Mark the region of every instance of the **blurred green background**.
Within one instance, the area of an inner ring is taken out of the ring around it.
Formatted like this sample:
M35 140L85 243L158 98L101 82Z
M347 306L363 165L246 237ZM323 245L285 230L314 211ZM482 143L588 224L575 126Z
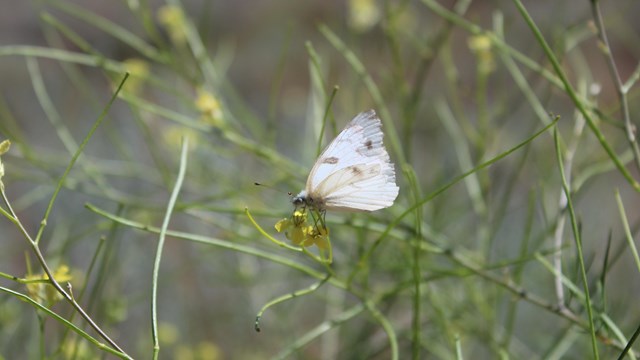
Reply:
M127 72L131 75L66 179L47 220L39 247L63 286L70 278L75 298L105 332L133 358L152 355L151 289L158 234L107 218L85 207L87 203L138 224L160 227L178 174L182 136L189 137L187 173L168 228L207 238L205 243L168 235L158 277L158 321L161 359L260 359L280 356L299 359L478 358L595 358L597 353L604 358L617 357L640 325L640 266L633 243L638 227L638 158L626 137L625 115L608 60L612 58L622 83L629 81L625 95L633 130L638 118L640 35L638 1L597 2L609 43L599 41L597 12L590 1L524 1L524 6L548 43L578 98L573 100L514 1L167 1L5 1L0 18L0 140L11 139L12 149L2 156L4 192L30 236L36 235L49 201L69 162ZM321 136L325 145L354 115L372 107L382 117L387 147L396 166L401 195L392 208L369 214L327 213L333 247L332 279L310 294L295 297L264 311L260 332L253 331L256 314L269 300L317 284L329 270L303 254L277 247L258 231L243 212L246 206L266 232L284 241L272 225L293 211L287 192L299 192L314 161ZM46 314L5 291L0 292L0 357L87 359L111 357ZM12 279L42 279L42 267L16 224L0 218L0 286L28 295L104 342L48 285ZM557 150L551 129L491 165L461 179L457 176L510 150L556 119L560 146ZM582 239L582 255L593 314L589 317L572 219ZM569 215L559 170L558 151L568 182L576 217ZM255 187L254 181L278 188Z

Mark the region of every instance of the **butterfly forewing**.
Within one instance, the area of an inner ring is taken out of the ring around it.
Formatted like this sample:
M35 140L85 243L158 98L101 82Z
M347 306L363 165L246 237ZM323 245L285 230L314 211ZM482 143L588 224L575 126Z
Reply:
M398 188L395 182L395 171L382 140L381 122L373 110L369 110L356 116L346 127L329 145L323 152L312 169L306 184L306 194L327 209L354 210L364 210L371 211L391 206L398 193Z

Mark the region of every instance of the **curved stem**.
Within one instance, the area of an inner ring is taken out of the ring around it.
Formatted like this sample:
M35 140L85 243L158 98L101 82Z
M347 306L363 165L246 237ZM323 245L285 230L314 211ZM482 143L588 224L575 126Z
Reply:
M159 237L154 264L152 279L151 312L153 347L153 358L157 360L160 349L159 344L157 320L157 286L159 269L167 230L171 216L177 200L184 178L186 171L187 160L188 138L184 136L182 143L179 172L176 182L171 194L163 222L160 232Z

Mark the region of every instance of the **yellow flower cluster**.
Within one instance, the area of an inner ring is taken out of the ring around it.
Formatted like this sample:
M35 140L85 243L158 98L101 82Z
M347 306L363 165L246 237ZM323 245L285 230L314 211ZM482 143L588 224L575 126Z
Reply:
M177 6L165 5L158 10L157 16L159 21L166 29L172 41L176 44L182 44L186 42L185 22L185 16L181 8Z
M493 72L496 67L492 50L492 40L488 36L484 35L477 35L471 36L468 40L468 45L470 50L477 56L479 64L479 70L483 73L487 74Z
M295 210L291 218L286 218L279 221L275 224L275 229L279 232L285 232L285 236L295 245L305 247L309 247L315 245L320 249L324 250L328 248L329 244L329 230L324 226L320 224L310 225L307 222L308 218L308 214L306 210Z
M150 67L149 63L141 59L137 58L131 58L121 62L126 71L130 73L131 76L127 82L125 88L129 92L135 94L139 93L150 74Z
M218 100L214 95L207 91L199 88L198 92L198 96L195 102L195 105L202 115L202 121L210 124L216 126L222 125L223 119L223 114L220 102Z
M183 137L187 137L191 140L188 145L188 150L193 150L196 146L199 141L200 134L195 130L191 128L180 126L169 125L162 129L162 135L163 139L169 146L173 148L180 147L183 139Z
M36 280L49 280L48 274L29 274L24 278L27 280L33 280L34 282L27 283L27 291L32 298L41 303L47 302L48 304L52 304L62 299L62 295L48 282L35 282ZM61 265L52 273L57 282L61 283L65 283L71 280L72 278L69 267L65 265Z
M8 152L10 148L11 143L9 140L5 140L0 143L0 155L2 155Z
M375 26L381 20L381 12L377 5L375 0L350 0L348 3L349 15L348 22L350 27L356 31L361 32L366 32Z

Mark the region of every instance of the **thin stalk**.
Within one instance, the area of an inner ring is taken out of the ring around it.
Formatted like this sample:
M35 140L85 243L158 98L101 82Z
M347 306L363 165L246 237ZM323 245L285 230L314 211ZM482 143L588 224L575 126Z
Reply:
M414 212L416 208L421 206L427 203L470 175L483 169L488 167L506 157L529 143L552 127L558 122L558 117L555 120L520 143L508 150L487 161L482 163L471 169L455 177L449 182L420 200L408 208L402 213L391 221L386 228L359 260L358 264L349 276L347 283L351 283L357 272L361 270L375 251L392 230L396 228L402 219L406 216Z
M48 277L52 286L64 297L95 331L99 333L101 337L107 341L113 348L129 357L91 318L75 300L72 294L64 290L60 284L56 281L39 247L38 241L41 235L58 193L62 187L67 176L74 164L98 126L105 117L107 113L127 79L129 75L127 72L107 105L72 158L60 180L56 189L50 201L41 224L36 239L32 238L26 230L11 205L5 192L4 186L0 186L0 193L11 215L12 221L16 224L23 235L28 241L37 258Z
M640 335L640 324L635 331L633 335L617 359L620 360L626 356L630 351L632 346L636 340L637 340Z
M83 141L77 149L59 181L55 190L51 198L39 227L34 243L37 246L40 240L55 201L59 192L63 186L67 176L77 160L83 151L89 140L102 122L107 114L129 76L129 73L126 73L110 100L96 121Z
M594 359L598 360L599 358L597 344L596 331L594 323L593 310L591 304L590 296L583 253L581 236L578 227L577 219L571 198L571 194L565 173L558 134L557 127L554 130L554 137L558 164L563 187L567 200L567 208L569 212L574 238L576 245L578 259L583 283L585 300L585 305L588 314L592 348Z
M18 298L22 301L29 304L39 310L42 311L52 318L62 323L69 328L73 329L77 333L89 341L102 350L111 353L124 359L132 359L127 354L109 347L101 343L90 335L69 321L45 306L26 295L4 287L0 287L0 291L10 294Z
M619 98L625 128L628 142L633 151L637 168L640 169L640 149L636 140L636 126L631 121L629 106L627 98L627 90L620 77L613 55L604 24L599 4L599 0L590 0L591 7L595 24L598 30L598 37L601 43L601 49L603 50L612 79L615 85L616 92Z
M152 331L153 343L153 358L157 360L160 348L158 335L157 314L157 298L158 276L159 270L166 234L171 216L177 200L178 195L182 187L186 171L188 147L188 138L183 136L179 170L175 185L172 191L160 232L159 237L154 264L152 279L151 312Z
M48 278L51 285L64 297L95 331L99 333L109 344L119 352L126 354L90 317L84 310L75 300L73 296L62 288L62 287L55 279L38 245L32 237L28 233L12 208L3 188L0 188L0 192L2 197L10 212L12 217L16 220L15 223L28 241L31 247Z
M558 60L535 23L520 0L513 0L513 1L521 15L532 31L539 44L540 44L548 59L551 63L556 73L563 85L565 91L581 114L582 114L591 130L605 151L623 176L636 191L640 192L640 184L632 176L611 147L600 130L589 112L570 83Z
M422 228L423 211L421 206L415 208L415 238L418 243L414 245L413 252L413 256L412 273L414 285L413 302L412 327L412 358L416 360L420 359L421 345L421 305L422 301L421 290L422 271L420 266L422 254L419 243L423 239ZM415 201L419 201L422 195L420 189L416 173L411 167L407 165L403 169L410 184Z
M318 289L331 278L332 274L328 274L325 278L313 284L306 288L295 291L278 297L270 301L263 306L258 313L255 321L254 328L256 332L261 332L260 322L262 318L263 313L270 307L295 298L313 293Z
M629 245L630 251L635 261L636 267L640 272L640 257L636 248L634 240L627 218L625 209L618 189L616 189L615 194L616 202L617 202L620 215L626 239Z
M318 140L316 152L316 156L319 156L322 150L323 137L325 130L327 122L327 118L331 111L331 107L336 94L339 89L339 86L335 85L325 107L320 134Z
M285 359L295 352L315 339L326 333L330 330L353 318L357 315L363 312L365 308L363 304L358 304L330 319L323 322L312 329L285 348L278 354L273 359Z

